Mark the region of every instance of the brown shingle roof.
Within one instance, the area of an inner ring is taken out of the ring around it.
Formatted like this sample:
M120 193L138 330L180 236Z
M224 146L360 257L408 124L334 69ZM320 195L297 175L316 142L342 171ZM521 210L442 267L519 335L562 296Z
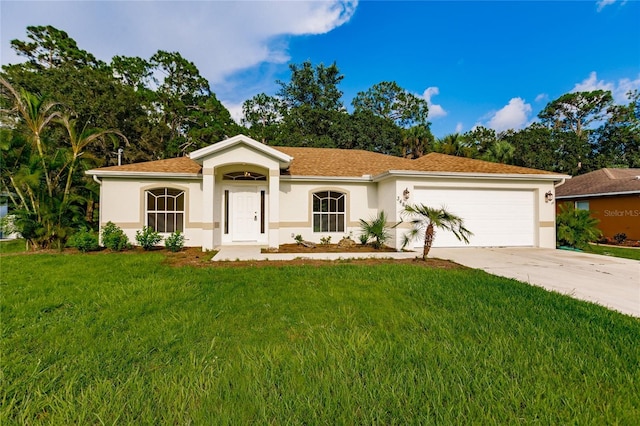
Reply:
M435 153L431 153L418 159L413 160L367 151L324 148L290 147L271 147L294 158L286 174L293 176L358 177L365 175L375 176L391 170L405 171L446 172L500 174L554 174L550 172L508 165ZM185 173L196 174L201 173L201 165L187 157L178 158L108 167L95 170L100 172Z
M640 168L624 169L619 169L605 168L599 170L575 177L567 181L556 189L556 197L563 197L596 194L602 194L622 192L636 192L640 193L640 180L635 178L640 175Z
M357 177L364 175L376 175L389 170L403 170L411 161L402 158L361 150L353 150L322 148L288 147L282 147L274 146L274 148L294 158L287 174L295 176L324 176Z
M418 170L422 170L440 172L481 173L493 174L497 173L502 174L557 174L555 173L541 170L522 167L486 161L448 155L437 153L431 153L412 161Z
M193 160L187 157L180 157L176 158L129 164L118 166L113 166L101 168L95 170L110 172L131 172L164 173L185 173L196 174L201 173L202 166Z

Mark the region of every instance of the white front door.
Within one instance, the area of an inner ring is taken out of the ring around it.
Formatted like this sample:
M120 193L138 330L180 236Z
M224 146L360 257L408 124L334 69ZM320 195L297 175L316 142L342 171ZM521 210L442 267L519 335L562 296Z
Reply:
M257 241L259 237L260 209L259 202L259 193L256 187L242 187L231 190L231 207L230 211L231 233L233 241Z

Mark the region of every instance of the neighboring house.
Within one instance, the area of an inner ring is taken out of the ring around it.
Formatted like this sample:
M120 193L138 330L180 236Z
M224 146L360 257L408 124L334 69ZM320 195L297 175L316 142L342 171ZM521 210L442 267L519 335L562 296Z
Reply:
M344 236L359 237L359 219L369 220L384 210L392 226L400 221L400 200L437 207L441 205L464 218L466 227L474 233L470 246L527 246L555 248L555 209L553 203L554 185L569 176L537 170L433 153L414 160L359 150L267 146L242 134L193 152L187 157L101 168L87 171L100 185L100 225L111 221L123 229L133 242L136 230L148 225L165 235L177 229L185 233L186 245L212 249L223 245L252 244L273 247L294 242L293 236L300 234L306 240L319 242L320 238L329 236L336 242ZM458 246L465 245L444 231L439 231L434 246ZM409 225L405 222L392 230L391 246L398 248Z
M563 202L572 202L577 209L589 210L592 216L600 221L599 226L605 237L611 238L617 233L625 233L629 239L640 240L640 168L626 169L606 168L575 177L556 188L556 198L559 205Z

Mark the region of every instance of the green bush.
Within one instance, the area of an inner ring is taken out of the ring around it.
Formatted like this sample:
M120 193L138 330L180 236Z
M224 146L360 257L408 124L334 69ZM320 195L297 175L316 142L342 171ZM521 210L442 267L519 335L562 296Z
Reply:
M160 234L148 226L144 226L142 230L136 231L136 240L139 245L145 250L150 250L163 239Z
M602 234L597 226L600 221L590 216L589 210L578 210L570 203L561 204L556 220L557 242L558 246L566 246L581 249L587 248L589 242L596 241Z
M379 249L390 239L391 235L389 231L389 227L387 225L387 219L384 211L380 211L377 216L368 222L362 219L360 219L361 232L360 241L364 244L373 239L372 244L374 248Z
M624 233L616 233L613 237L613 238L617 244L621 244L625 242L627 238L627 235Z
M100 248L99 243L99 239L97 235L93 232L85 229L81 229L83 230L78 231L71 236L67 242L68 246L75 248L84 253L90 251L95 251Z
M184 235L180 231L176 231L168 236L165 240L165 247L172 252L178 252L184 247L185 239Z
M113 222L109 221L107 224L102 227L102 245L105 247L114 251L121 251L125 249L130 247L129 239L122 229L117 226Z

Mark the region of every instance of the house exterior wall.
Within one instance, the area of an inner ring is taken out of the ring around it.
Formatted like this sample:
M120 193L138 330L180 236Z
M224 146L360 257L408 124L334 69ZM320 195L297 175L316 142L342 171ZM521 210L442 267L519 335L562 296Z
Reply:
M198 179L183 180L169 179L103 178L100 190L100 224L102 228L109 220L122 229L134 245L136 231L141 230L146 224L145 212L146 206L145 191L149 189L166 187L180 189L185 191L185 222L184 226L185 246L202 246L201 232L202 226L202 181Z
M279 239L281 244L294 242L292 235L300 235L306 240L318 243L322 237L331 237L331 241L337 243L342 237L350 235L356 242L360 232L359 219L369 220L377 214L378 208L378 193L377 184L370 182L338 182L319 179L317 182L282 180L280 184L280 206ZM312 193L327 190L338 191L346 194L346 223L345 232L313 232L313 226Z
M249 146L237 145L204 159L202 164L203 170L203 196L202 215L203 219L202 244L203 249L213 249L223 244L231 243L229 235L224 233L224 208L223 199L225 190L233 187L253 185L267 191L267 220L266 235L261 235L257 243L277 247L279 243L278 227L280 210L279 205L278 189L280 184L280 170L278 161L267 156ZM233 171L245 171L261 173L268 177L266 181L252 183L225 181L224 174Z
M615 234L622 233L626 234L628 239L640 241L640 194L632 194L630 195L591 197L578 197L563 198L558 201L558 206L564 203L583 203L588 202L588 208L592 217L600 221L598 226L605 237L612 238Z
M555 201L545 201L545 193L550 192L555 196L553 181L541 181L530 179L505 179L466 177L396 177L380 183L380 188L384 188L385 194L379 198L385 200L380 206L390 213L396 210L395 223L400 222L401 218L400 212L401 208L398 198L403 196L404 191L408 189L408 196L407 203L415 203L413 193L422 188L457 189L486 189L523 190L532 191L534 199L534 246L545 248L555 248ZM411 227L407 222L400 224L394 231L395 247L401 247L403 236Z

